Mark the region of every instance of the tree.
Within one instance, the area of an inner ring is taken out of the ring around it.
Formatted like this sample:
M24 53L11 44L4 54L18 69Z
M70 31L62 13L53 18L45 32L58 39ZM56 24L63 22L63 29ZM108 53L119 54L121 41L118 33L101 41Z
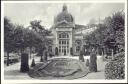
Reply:
M26 46L29 47L30 53L30 58L31 60L32 49L34 46L35 48L35 46L37 42L36 43L37 39L40 39L39 35L37 35L39 34L34 31L27 28L25 30L25 34L24 39L26 43Z
M15 35L13 35L14 31L14 26L11 22L7 17L4 17L4 49L6 53L7 51L7 66L9 66L9 56L10 58L9 53L11 53L14 49L14 43L15 45L14 40L13 36Z
M118 12L115 13L111 16L109 21L107 21L108 23L106 24L109 29L111 29L108 31L113 31L109 33L112 34L108 36L110 37L105 40L108 41L109 41L109 43L113 42L114 40L114 43L112 45L115 45L112 47L116 47L114 55L114 59L113 57L112 61L108 62L105 66L105 78L108 79L124 79L125 75L125 68L124 70L125 64L124 65L125 57L124 47L125 45L124 27L125 29L124 24L124 20L125 22L124 17L125 19L124 12L122 11ZM109 39L113 39L112 40L112 41L110 40L110 42ZM111 46L111 45L107 45L110 46Z
M111 16L107 17L102 21L105 21L101 24L98 24L97 27L97 29L93 32L90 34L86 36L85 35L85 39L89 45L91 44L98 45L99 48L106 51L105 54L107 51L106 49L110 50L112 49L114 50L114 54L115 54L120 51L124 51L124 14L121 10L121 13L120 11L115 13ZM103 50L102 52L104 52Z
M25 51L24 50L27 46L25 44L24 34L25 35L24 31L25 33L24 28L22 25L17 25L15 26L14 35L14 40L16 44L15 43L15 47L19 52L20 50L21 54Z
M35 46L36 50L37 51L39 56L41 56L41 62L43 59L42 58L44 50L47 48L45 47L49 45L46 44L48 43L48 39L45 37L51 33L51 32L45 29L44 26L41 25L41 20L35 20L30 22L30 26L28 26L32 28L32 30L33 30L37 33L38 33L39 37L38 40L37 38L38 42Z

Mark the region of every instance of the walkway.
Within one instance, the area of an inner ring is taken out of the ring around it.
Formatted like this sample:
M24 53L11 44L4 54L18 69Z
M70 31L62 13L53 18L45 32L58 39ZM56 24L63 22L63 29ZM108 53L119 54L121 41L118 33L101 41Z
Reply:
M27 73L21 73L20 70L20 62L6 67L4 69L5 79L18 79L16 80L20 79L18 80L23 79L34 79L30 77L29 77ZM99 55L97 58L97 62L98 72L94 73L90 73L86 76L82 78L77 79L77 80L88 79L104 79L104 69L106 62L103 62L101 57ZM66 56L62 56L65 58L69 58L78 59L79 57L78 56L72 57ZM36 63L40 61L40 57L36 57L35 60ZM32 60L33 59L29 60L29 66L31 64ZM90 58L87 56L83 58L88 59ZM58 57L53 57L56 58L60 58L60 56ZM52 57L51 59L53 59Z

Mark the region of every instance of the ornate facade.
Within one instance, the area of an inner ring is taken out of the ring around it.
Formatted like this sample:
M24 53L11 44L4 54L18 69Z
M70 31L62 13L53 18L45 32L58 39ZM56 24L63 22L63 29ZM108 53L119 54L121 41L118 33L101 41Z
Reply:
M60 56L64 56L65 54L65 56L78 55L80 54L80 51L82 47L83 43L83 37L82 33L77 33L78 28L76 28L75 20L73 16L69 13L66 5L63 5L62 12L57 15L54 19L54 23L51 29L52 33L50 37L49 35L48 38L50 38L52 42L52 44L53 45L49 46L49 50L50 50L55 54L56 51L58 51L58 55Z

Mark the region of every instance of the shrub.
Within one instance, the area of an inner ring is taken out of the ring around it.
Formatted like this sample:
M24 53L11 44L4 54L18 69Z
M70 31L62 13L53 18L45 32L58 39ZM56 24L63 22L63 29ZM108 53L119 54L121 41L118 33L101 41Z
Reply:
M41 55L40 62L43 62L43 57Z
M105 65L105 78L108 79L124 79L125 77L125 71L124 58L125 57L124 52L120 53L119 53L114 56L114 59Z
M90 72L97 72L97 62L96 61L97 59L95 51L90 54L90 59L89 68Z
M89 59L87 59L86 62L86 66L89 66Z
M35 64L35 60L33 58L32 62L31 67L33 67L37 64Z

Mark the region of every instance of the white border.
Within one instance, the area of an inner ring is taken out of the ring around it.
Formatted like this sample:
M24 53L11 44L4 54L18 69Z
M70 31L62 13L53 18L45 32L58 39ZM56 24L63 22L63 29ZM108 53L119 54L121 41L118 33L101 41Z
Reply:
M1 8L2 12L1 10L1 82L2 84L5 83L3 84L12 83L14 84L19 83L127 83L127 0L110 0L112 1L108 0L107 1L105 0L100 1L102 0L97 1L99 0L94 0L78 1L74 0L76 1L2 1ZM4 39L3 41L4 37L4 28L3 30L4 26L3 27L4 20L3 22L4 18L3 20L4 16L4 3L125 3L125 79L123 80L108 80L102 79L102 80L100 79L96 80L98 79L92 80L94 79L80 80L5 80L4 77L4 61L3 63L4 57L3 59L4 55Z

